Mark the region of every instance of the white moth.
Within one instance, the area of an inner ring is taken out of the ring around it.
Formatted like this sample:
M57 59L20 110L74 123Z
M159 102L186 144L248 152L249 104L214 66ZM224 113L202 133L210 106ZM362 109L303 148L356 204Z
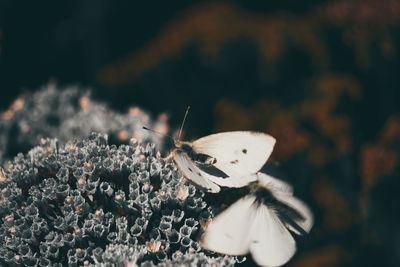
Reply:
M309 232L313 224L313 217L311 212L307 206L301 201L293 196L293 190L290 185L282 181L262 173L257 174L258 181L251 184L251 193L237 201L210 222L206 230L202 240L201 245L208 250L230 255L244 255L250 253L257 264L263 266L280 266L286 263L294 254L296 250L296 243L289 230L297 235L301 235Z
M186 178L209 192L216 193L220 191L220 186L229 187L242 187L253 181L257 180L257 173L266 162L272 151L276 140L268 134L248 131L234 131L214 134L198 139L192 142L187 142L173 139L176 147L173 151L173 158L176 165L179 170Z

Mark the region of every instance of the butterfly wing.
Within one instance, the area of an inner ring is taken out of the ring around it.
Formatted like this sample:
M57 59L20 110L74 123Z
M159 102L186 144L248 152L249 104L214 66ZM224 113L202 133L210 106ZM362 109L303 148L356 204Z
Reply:
M232 255L243 255L249 253L250 237L250 229L251 225L254 220L255 219L251 217L256 214L251 212L251 207L255 200L253 196L241 198L213 219L213 221L208 224L207 228L202 240L201 245L208 250L214 251L220 253Z
M311 211L306 204L294 196L293 195L293 188L290 184L266 174L262 173L258 173L257 178L260 183L266 186L274 192L274 196L278 199L277 200L287 205L296 211L301 217L292 217L295 223L303 229L307 233L311 230L313 223L313 215ZM286 225L290 230L299 235L302 234L298 230L289 225Z
M263 266L279 266L285 263L292 257L296 250L295 240L276 215L275 212L264 205L259 205L255 203L256 199L254 196L247 196L238 200L227 209L217 216L208 226L202 240L201 245L208 250L230 255L242 255L246 254L250 251L256 263Z
M193 150L197 153L208 155L216 159L216 162L212 164L230 177L228 178L222 178L215 177L214 182L218 184L226 186L239 187L243 186L256 179L254 175L265 163L272 151L276 140L268 134L248 131L236 131L234 132L229 132L213 134L199 139L193 142L192 145Z
M276 194L275 193L276 198L281 202L287 205L297 211L297 213L301 215L301 217L293 217L293 220L304 232L300 232L299 230L295 228L290 225L286 225L291 231L299 235L303 234L305 232L305 233L309 233L313 225L313 215L311 211L305 203L299 199L291 195L290 196L280 193Z
M221 178L214 176L210 176L210 180L216 184L221 186L228 187L233 187L237 188L245 186L251 182L256 181L257 179L257 175L255 174L249 174L247 175L239 176L235 175L233 176L229 176L225 178Z
M210 175L199 169L190 159L188 155L184 152L175 149L173 152L173 158L176 165L179 170L186 178L194 183L199 186L205 189L209 192L216 193L220 191L220 187L214 183L210 179Z
M262 266L280 266L286 263L294 254L296 250L296 243L292 236L277 216L273 210L264 205L259 205L257 209L253 210L255 214L254 219L255 220L250 232L251 240L249 249L253 258L256 263Z
M257 172L257 178L258 182L275 191L280 193L289 195L293 195L293 186L288 183L284 181L271 176L264 173L259 172L258 174Z

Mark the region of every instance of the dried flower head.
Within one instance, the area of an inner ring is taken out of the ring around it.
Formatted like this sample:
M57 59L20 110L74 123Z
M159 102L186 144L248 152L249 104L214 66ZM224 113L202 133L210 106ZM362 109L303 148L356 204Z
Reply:
M150 261L155 264L164 263L168 266L178 265L196 260L205 264L221 263L224 258L204 250L197 254L200 248L195 237L190 235L201 229L198 220L204 217L210 217L209 208L202 198L203 194L200 190L191 190L172 162L158 161L155 146L150 144L109 145L106 135L93 133L83 140L75 139L64 146L51 139L45 139L46 144L33 148L28 157L18 156L12 162L14 169L1 170L0 177L7 187L2 187L2 205L8 205L7 209L0 209L0 214L3 218L0 227L0 240L8 240L0 245L0 250L21 247L20 259L15 259L15 254L0 254L0 265L24 265L27 258L35 265L50 265L50 264L95 266L110 265L140 265ZM185 206L182 201L190 198L196 199ZM55 148L50 155L47 151L47 146ZM141 152L136 155L135 151Z
M185 186L178 186L178 189L176 193L176 197L182 201L183 201L188 197L189 193L189 187Z
M151 239L150 241L146 242L146 249L150 252L154 253L158 251L159 251L161 244L161 242L157 240Z

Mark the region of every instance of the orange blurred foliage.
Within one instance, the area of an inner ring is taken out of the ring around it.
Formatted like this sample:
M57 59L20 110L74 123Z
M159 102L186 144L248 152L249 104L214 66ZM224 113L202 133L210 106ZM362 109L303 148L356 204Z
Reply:
M274 155L279 159L286 159L299 152L304 150L309 143L309 137L307 133L300 129L296 120L294 113L281 109L277 103L270 101L262 100L257 103L251 108L246 108L232 101L225 99L221 99L216 105L215 110L216 124L215 128L216 132L235 130L255 130L267 132L276 138L278 143L277 144L274 151Z
M396 52L396 47L394 46L390 36L384 29L390 26L398 26L400 23L400 2L397 0L342 0L338 1L333 1L321 7L318 11L320 18L338 27L342 27L344 30L342 34L342 38L344 43L352 47L356 57L356 61L359 67L368 67L371 63L370 57L371 55L370 50L375 42L379 45L382 53L387 59L391 59L395 58Z
M215 131L242 130L256 130L268 132L278 140L274 153L278 160L285 160L300 152L307 152L308 159L315 165L323 166L343 155L352 151L351 130L351 119L345 115L337 114L336 108L341 97L348 96L352 101L357 101L361 96L361 89L359 84L355 79L342 74L332 73L325 73L316 78L313 96L305 99L297 104L285 109L280 107L277 101L262 99L249 108L244 107L227 99L223 99L217 102L215 109L216 124ZM305 130L301 125L305 122L310 122L317 131ZM326 144L333 143L332 147Z
M360 207L364 218L368 215L369 203L369 197L368 195L370 190L384 180L383 178L393 173L397 165L399 156L397 151L393 147L396 142L400 142L400 118L395 115L389 118L379 135L375 144L365 144L361 147L360 154L360 173L362 180L362 190L360 198Z
M379 136L378 142L379 141L382 145L386 145L389 146L395 143L400 141L400 116L396 115L392 115L387 121L384 127Z
M317 97L309 99L305 99L301 104L300 110L305 118L309 119L318 130L321 135L334 143L334 148L329 152L330 157L336 157L351 152L352 148L352 143L350 138L351 134L351 122L350 118L344 115L335 114L335 110L341 97L347 96L352 100L358 100L361 96L361 86L355 79L347 75L335 73L325 73L316 79L315 89ZM310 160L315 163L320 165L322 163L321 150L322 146L317 145L320 147L318 148L310 154Z
M319 206L323 208L323 226L325 231L330 233L335 232L339 232L349 227L354 224L357 220L356 216L351 213L349 209L348 205L346 201L332 182L332 181L325 176L315 180L312 186L312 191L314 198Z
M156 66L161 60L177 56L187 46L194 42L198 43L202 52L211 59L216 57L222 45L229 41L244 37L255 41L259 46L261 55L266 62L273 64L280 58L284 51L286 35L290 37L297 45L312 55L317 64L325 65L329 59L321 40L317 37L318 25L312 20L307 20L302 17L291 16L287 14L268 17L248 12L231 3L205 3L188 10L178 17L167 24L158 36L142 49L103 69L99 75L100 82L107 85L113 85L122 84L131 81L144 72Z
M364 189L368 190L369 189L377 185L381 176L386 175L390 175L393 171L396 165L397 159L397 155L396 151L386 147L378 145L371 145L367 144L363 146L361 153L361 173L363 180L362 179Z
M261 56L267 65L272 65L278 61L284 53L288 42L293 42L297 47L311 55L310 58L315 65L326 66L330 64L330 58L328 44L321 39L321 32L325 29L333 26L344 29L343 34L343 42L354 49L359 67L369 67L370 57L369 49L373 42L380 44L381 52L390 59L396 54L396 49L389 35L381 29L391 25L399 25L400 15L400 7L396 0L367 1L349 0L325 4L304 16L281 13L267 16L246 11L232 3L215 3L215 2L200 4L188 10L165 25L158 36L141 49L130 54L103 69L99 74L100 83L111 86L130 82L146 71L155 67L163 60L178 56L188 46L193 43L197 43L205 56L212 60L218 55L219 50L226 42L244 37L253 41L258 45Z

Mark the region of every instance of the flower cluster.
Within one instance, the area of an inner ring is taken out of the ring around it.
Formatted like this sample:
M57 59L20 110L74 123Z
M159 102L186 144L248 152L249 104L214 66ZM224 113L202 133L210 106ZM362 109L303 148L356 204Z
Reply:
M74 137L86 137L93 131L104 133L108 134L110 142L116 144L127 144L131 137L154 143L160 150L164 139L150 131L141 131L142 126L148 126L162 133L168 133L167 116L163 113L154 122L150 120L150 116L138 107L131 107L127 113L120 113L109 109L106 104L97 102L90 99L90 91L83 92L81 88L73 87L62 89L57 88L51 83L35 93L28 93L16 99L9 109L0 114L0 161L8 160L20 152L26 152L33 147L39 144L41 138L57 138L60 143L64 144Z
M187 182L168 159L163 159L155 150L155 145L150 143L140 143L133 139L127 145L109 145L107 134L92 133L86 139L70 141L60 146L55 139L43 139L40 146L35 147L25 155L19 154L0 172L0 265L49 266L91 266L116 266L133 265L151 266L155 265L166 266L181 264L202 266L216 264L216 266L231 265L242 260L236 257L222 256L203 250L197 241L209 219L214 216L214 210L203 199L205 193Z

